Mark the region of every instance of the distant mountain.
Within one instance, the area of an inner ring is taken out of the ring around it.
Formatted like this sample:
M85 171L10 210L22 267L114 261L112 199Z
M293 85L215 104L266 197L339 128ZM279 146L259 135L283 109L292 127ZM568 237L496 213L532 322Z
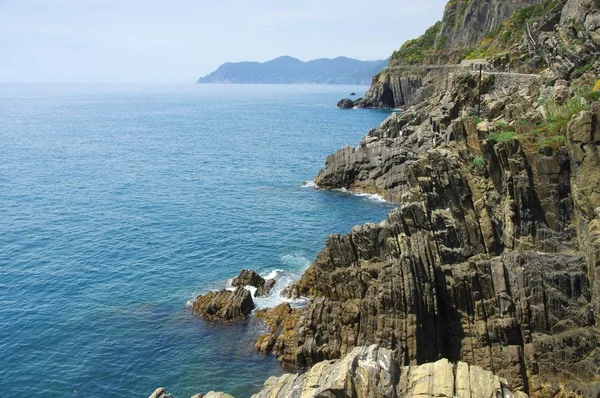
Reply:
M362 61L345 57L339 57L332 59L323 58L305 62L289 56L284 56L262 63L252 62L226 63L210 74L199 79L196 83L279 84L302 84L306 83L323 84L370 84L372 77L387 65L388 60L370 61Z

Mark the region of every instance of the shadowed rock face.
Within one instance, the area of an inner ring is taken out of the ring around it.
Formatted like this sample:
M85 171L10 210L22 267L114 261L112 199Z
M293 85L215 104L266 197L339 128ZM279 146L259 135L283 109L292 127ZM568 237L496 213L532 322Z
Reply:
M513 138L499 144L488 140L488 123L460 116L473 100L463 88L468 81L457 75L449 89L399 116L394 114L366 136L358 148L345 148L330 156L316 180L320 187L378 193L400 205L384 222L355 227L350 234L329 236L326 246L298 283L290 288L288 294L312 298L306 309L292 309L271 337L269 345L280 360L291 366L306 367L349 354L355 347L373 344L394 350L399 365L424 364L446 358L452 362L465 361L506 378L512 388L534 396L549 397L577 392L592 397L600 390L600 335L598 331L600 248L600 154L600 102L574 117L569 126L565 146L541 148ZM504 82L490 82L482 102L484 114L497 114L509 119L539 120L540 83L534 79L509 85ZM482 157L482 166L474 166L473 157Z
M217 292L210 292L204 295L198 296L192 303L191 309L195 314L212 321L231 322L242 321L254 308L254 303L250 292L243 288L238 288L234 291L224 290Z

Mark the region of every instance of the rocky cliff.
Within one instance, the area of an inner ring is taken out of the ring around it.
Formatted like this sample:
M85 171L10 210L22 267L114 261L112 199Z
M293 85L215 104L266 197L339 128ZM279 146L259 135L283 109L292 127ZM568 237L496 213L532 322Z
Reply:
M600 72L600 65L597 61L600 55L600 4L594 0L513 0L509 1L483 0L451 0L446 7L443 20L430 28L423 36L407 42L392 55L388 66L373 78L371 86L364 99L356 103L356 107L369 107L392 108L418 104L426 98L426 94L439 89L443 83L439 78L440 72L437 68L447 68L449 64L458 69L461 60L484 59L489 63L486 70L537 73L550 66L550 73L547 77L553 79L561 78L565 79L576 78L588 71ZM461 69L471 68L468 64Z
M347 147L330 156L315 181L320 187L377 193L400 206L382 223L355 227L349 235L332 235L317 259L288 293L312 298L306 309L290 311L295 322L280 321L280 334L270 346L282 362L303 368L348 354L354 347L376 344L394 351L403 366L433 362L443 358L477 365L504 378L517 390L532 396L595 396L600 393L600 335L598 331L600 250L600 156L600 103L587 100L600 97L597 93L578 94L560 81L549 87L539 75L484 75L481 85L481 119L475 116L478 103L478 74L449 73L444 89L437 90L429 99L399 115L394 114L365 137L357 148Z
M269 379L257 397L511 397L600 397L600 124L599 3L594 0L489 2L485 27L524 28L524 41L513 41L513 30L504 44L524 51L534 69L521 73L502 73L489 69L482 74L460 67L407 66L398 81L378 81L370 90L379 105L413 104L403 112L390 115L378 128L371 129L357 147L346 147L329 156L315 180L319 188L376 193L399 206L383 222L354 227L350 233L330 236L324 249L298 282L287 290L288 296L310 298L306 308L293 308L287 304L258 312L268 328L254 346L260 351L273 353L284 365L307 372ZM444 36L449 50L480 40L475 33L463 34L447 27L451 12L466 25L486 1L451 1L446 10L445 20L416 44L423 47ZM484 37L486 49L497 49L498 37Z

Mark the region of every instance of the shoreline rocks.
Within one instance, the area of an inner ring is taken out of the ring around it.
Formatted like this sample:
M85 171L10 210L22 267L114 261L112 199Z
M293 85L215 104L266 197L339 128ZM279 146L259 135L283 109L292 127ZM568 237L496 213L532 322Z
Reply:
M306 398L329 397L366 398L453 397L476 397L495 398L499 396L505 397L526 398L527 394L511 390L505 380L477 366L471 366L464 362L453 364L446 359L417 366L398 366L395 359L397 352L373 345L368 347L358 347L339 360L319 362L304 374L287 374L280 377L272 377L267 380L263 389L252 398L292 398L299 397Z
M252 311L255 307L250 291L237 287L234 291L224 290L217 292L210 292L204 295L200 295L192 302L191 309L193 313L206 319L211 321L228 322L236 322L244 320Z
M341 100L337 103L337 107L343 109L352 109L354 106L354 101L348 98L346 98Z
M255 296L257 297L267 295L272 289L276 282L274 279L268 279L266 280L254 271L245 269L240 272L239 276L233 279L231 285L234 287L240 287L251 286L256 288Z

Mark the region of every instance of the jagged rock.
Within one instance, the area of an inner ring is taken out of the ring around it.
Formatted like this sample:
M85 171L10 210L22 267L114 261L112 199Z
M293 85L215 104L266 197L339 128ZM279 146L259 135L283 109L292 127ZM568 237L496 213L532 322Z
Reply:
M560 105L566 102L569 97L569 95L568 82L564 80L557 80L554 87L555 91L554 95L554 99L555 103Z
M168 393L164 388L160 387L161 388L158 388L151 394L149 398L173 398L173 396Z
M334 397L363 398L454 397L477 397L494 398L498 396L506 397L511 396L522 398L528 397L523 393L512 393L506 381L479 367L460 362L455 365L445 359L420 366L407 366L399 367L395 359L395 352L374 345L369 347L357 347L344 357L335 361L324 361L317 364L304 374L289 374L268 379L263 388L254 398L289 398Z
M275 279L270 279L266 280L254 271L245 269L240 272L239 276L233 279L231 285L234 287L240 287L251 286L256 288L255 296L257 297L267 295L275 284Z
M243 320L254 308L254 303L250 292L243 288L238 288L234 291L224 290L217 292L210 292L204 295L200 295L193 301L191 306L192 312L211 321L234 322Z
M346 98L341 100L340 100L337 105L338 108L347 109L352 109L354 106L354 102L350 99Z
M278 356L278 359L284 363L294 363L296 342L297 335L295 329L302 310L292 309L289 303L283 303L271 309L263 309L258 311L256 316L263 319L269 331L259 337L255 345L256 350L267 353L271 352Z
M400 205L383 223L354 227L349 235L331 235L324 249L298 283L290 288L290 294L311 297L307 308L293 311L286 317L285 339L271 333L268 346L279 347L278 358L290 366L305 367L344 356L358 346L373 344L397 349L400 363L423 363L446 359L473 363L506 378L515 389L539 397L553 396L600 384L600 335L596 327L600 276L600 172L596 140L600 141L600 103L576 116L570 124L565 148L538 150L515 138L498 144L488 140L488 132L478 130L473 118L465 117L443 122L443 111L458 115L460 111L444 104L455 103L469 106L469 94L461 77L456 75L450 93L440 93L400 115L393 114L377 129L372 129L357 148L345 148L330 156L315 182L322 188L342 188L378 193ZM499 97L511 109L504 119L511 123L518 117L538 117L534 105L539 96L540 80L519 81L515 87L503 79L496 79L482 105L485 114ZM485 173L470 172L471 158L476 155L485 158ZM517 127L523 135L532 129ZM583 153L577 161L576 149Z

